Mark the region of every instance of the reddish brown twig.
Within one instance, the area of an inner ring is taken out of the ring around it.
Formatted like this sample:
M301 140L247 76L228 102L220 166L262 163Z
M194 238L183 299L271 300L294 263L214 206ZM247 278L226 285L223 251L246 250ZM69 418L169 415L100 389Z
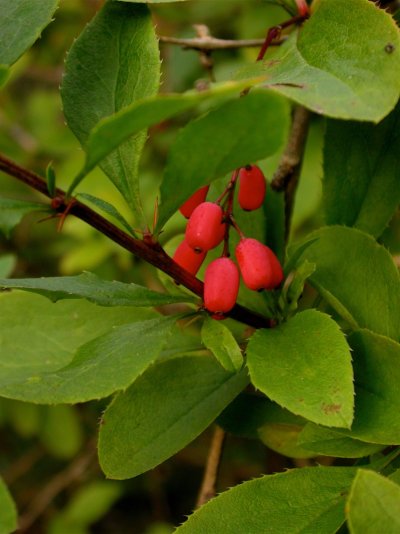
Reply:
M165 252L159 243L154 240L150 234L142 240L135 238L126 233L83 203L75 199L75 201L70 207L69 213L84 221L136 256L166 273L177 282L202 298L203 293L203 283L173 261ZM38 175L31 171L22 167L0 154L0 170L24 183L47 197L51 198L47 188L46 181ZM241 306L237 305L230 313L230 317L256 328L268 328L271 321ZM55 192L56 196L59 200L57 209L57 213L64 213L68 206L71 199L67 199L65 191L57 188Z

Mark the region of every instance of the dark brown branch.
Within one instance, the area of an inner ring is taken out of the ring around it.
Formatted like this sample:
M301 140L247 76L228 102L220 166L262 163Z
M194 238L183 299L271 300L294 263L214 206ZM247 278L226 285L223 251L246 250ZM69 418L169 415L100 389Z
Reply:
M208 456L202 483L196 505L197 509L216 495L216 485L222 454L224 444L226 436L226 432L217 426L214 432L211 443Z
M84 221L136 256L166 273L178 283L190 290L201 298L203 294L203 283L173 261L165 252L159 243L154 241L150 236L141 240L133 237L123 231L83 203L75 199L72 205L68 204L65 191L57 188L56 195L60 199L56 211L61 214L69 207L69 213ZM50 198L45 180L33 172L22 167L0 154L0 170L24 183L37 191ZM228 316L256 328L267 328L271 325L269 320L237 304Z
M301 169L308 132L311 112L302 106L298 106L294 109L292 126L287 145L283 154L278 168L272 180L271 187L277 191L285 191L286 232L286 237L288 237L295 196Z

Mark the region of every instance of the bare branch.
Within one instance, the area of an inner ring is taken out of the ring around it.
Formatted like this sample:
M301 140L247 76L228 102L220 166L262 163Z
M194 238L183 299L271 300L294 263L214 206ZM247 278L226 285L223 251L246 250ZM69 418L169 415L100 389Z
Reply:
M224 444L226 436L226 432L217 426L214 432L211 443L208 456L202 483L196 505L197 509L216 495L216 485L222 454Z
M163 43L181 46L185 49L191 49L201 51L209 51L220 50L237 49L249 47L261 47L266 39L233 40L229 40L221 39L210 36L191 38L187 39L163 36L159 36L159 40ZM283 43L285 39L284 38L272 42L270 46L278 46Z
M277 191L285 191L286 230L286 236L288 236L295 195L300 174L308 132L311 112L302 106L297 106L294 111L292 126L287 145L282 157L278 168L271 183L271 187Z

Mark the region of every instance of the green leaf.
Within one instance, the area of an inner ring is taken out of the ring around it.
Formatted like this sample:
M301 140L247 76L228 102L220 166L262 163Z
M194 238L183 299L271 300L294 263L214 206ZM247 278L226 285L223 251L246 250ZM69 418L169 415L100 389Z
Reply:
M38 38L45 27L52 21L52 17L57 8L58 0L15 0L11 1L5 0L0 0L0 7L1 16L0 23L0 64L9 65L13 64Z
M288 316L297 310L298 306L298 302L303 293L305 284L308 279L314 272L316 267L316 265L305 260L297 265L294 271L290 272L290 277L286 280L280 296L279 303L284 316Z
M223 409L249 382L245 372L234 374L226 372L212 357L182 357L158 363L150 368L125 392L118 395L105 412L99 438L99 454L100 464L107 477L118 479L124 479L136 476L158 465L188 444L210 425Z
M337 325L330 317L315 310L309 310L302 312L277 328L259 330L251 337L247 350L247 362L252 383L272 400L295 414L300 415L314 422L330 426L350 428L353 417L353 377L350 352L344 336Z
M108 1L72 46L66 62L66 71L61 90L65 115L69 126L84 147L88 140L89 133L99 120L116 112L135 101L156 93L159 85L160 65L157 41L147 6ZM120 191L141 222L143 218L137 177L139 160L146 138L146 132L142 131L122 145L102 162L101 167Z
M239 346L233 335L229 329L219 322L208 317L204 321L201 331L201 337L204 344L214 355L221 365L228 371L232 372L239 371L243 365L243 357Z
M17 259L16 258L13 254L6 254L1 256L0 257L0 277L6 277L10 276L15 268Z
M287 472L263 477L239 485L221 494L197 510L176 532L180 534L188 533L197 534L225 532L228 524L229 532L274 534L281 533L290 534L335 533L345 521L344 508L345 494L356 472L356 468L334 467L308 467L300 469L293 469Z
M42 204L11 199L4 198L0 198L0 231L7 237L9 237L12 229L19 224L24 216L29 213L36 211L44 211L47 209L47 205Z
M70 363L79 347L119 326L157 317L155 313L149 310L121 307L101 308L82 300L74 301L66 300L53 305L41 296L25 293L13 292L0 294L1 321L0 326L0 394L23 400L29 388L39 385L36 379L30 381L30 377L44 376L48 373L56 372ZM21 385L27 385L26 391Z
M188 0L117 0L120 1L124 2L141 3L146 3L150 4L155 3L170 3L175 2L186 1Z
M0 65L0 88L5 84L8 78L10 70L9 69L6 65Z
M175 296L159 293L133 283L125 283L117 281L106 281L99 278L93 273L85 272L76 276L55 277L24 279L0 279L0 288L16 288L42 295L54 302L63 299L79 299L83 298L100 306L131 306L136 307L157 306L174 303L191 302L195 299L189 295Z
M218 424L227 431L239 436L254 439L259 439L269 448L285 456L293 458L308 458L316 455L304 449L297 444L299 434L306 423L306 420L287 411L265 397L258 396L244 392L237 397L224 411L217 420Z
M346 506L346 515L351 534L374 534L379 532L387 534L397 534L400 530L400 488L398 485L384 477L372 471L360 469L354 479Z
M391 473L389 477L390 479L391 480L397 484L400 484L400 468L398 468L392 473Z
M119 222L122 227L131 235L135 235L133 231L131 226L117 209L111 204L104 200L89 194L81 193L75 196L87 201L95 206L99 209Z
M400 400L398 392L400 380L400 370L399 366L400 354L400 345L385 337L366 330L361 330L349 336L349 342L353 352L356 397L354 421L350 432L339 431L349 436L372 443L392 445L393 444L400 444Z
M282 46L270 61L247 67L239 73L239 78L265 74L268 78L267 86L318 113L336 118L378 122L394 108L399 97L400 87L400 45L399 30L390 15L367 0L319 0L310 19L304 23L303 27Z
M78 181L121 144L135 134L155 124L159 123L193 108L204 102L212 102L220 98L238 94L241 90L254 84L256 79L237 82L226 82L216 85L205 91L190 90L182 94L161 94L145 98L123 108L112 116L103 119L91 130L86 146L86 160L83 168L75 179Z
M376 126L354 122L328 121L325 140L324 167L325 167L324 192L326 218L327 224L337 224L356 227L377 237L381 235L400 203L400 190L398 186L400 179L400 104L381 124Z
M317 268L310 278L310 282L322 295L325 299L345 320L350 319L352 328L363 327L397 340L400 338L400 280L398 271L388 251L377 243L372 237L356 229L335 226L320 229L308 236L306 240L315 239L302 253L300 257L316 264Z
M287 134L289 119L289 109L286 101L273 93L260 90L255 90L245 97L226 103L202 117L188 124L179 134L171 148L161 188L161 201L158 224L160 230L169 218L190 195L202 186L210 183L214 180L237 168L266 157L276 152L283 142Z
M47 189L49 194L52 198L55 196L56 192L56 174L51 161L46 168L46 173Z
M0 477L0 534L10 534L17 529L17 512L16 507L12 498L6 486Z
M319 426L309 422L303 429L299 436L298 443L301 447L318 455L323 455L346 458L359 458L372 455L382 449L381 445L366 443L362 441L345 436L336 431Z
M255 439L260 437L259 430L267 425L286 425L292 427L297 426L300 430L306 422L303 418L297 416L282 408L265 397L245 392L239 395L233 401L221 414L217 419L217 423L228 432L241 437Z
M70 363L52 372L36 372L20 381L14 380L8 384L6 379L0 380L0 392L7 397L23 399L38 403L54 404L63 403L77 403L106 397L115 392L125 389L154 362L169 339L172 329L177 317L172 316L144 321L137 321L132 324L121 325L79 347L76 351Z

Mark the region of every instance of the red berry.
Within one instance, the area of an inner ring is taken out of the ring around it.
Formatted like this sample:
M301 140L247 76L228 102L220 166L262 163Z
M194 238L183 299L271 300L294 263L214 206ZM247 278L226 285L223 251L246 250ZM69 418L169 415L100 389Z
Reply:
M305 17L309 15L309 8L307 4L306 0L295 0L298 10L298 14L303 17Z
M282 268L279 261L271 249L255 239L249 238L242 238L236 248L236 256L245 285L252 290L272 289L278 286L282 281L284 276Z
M222 222L223 216L223 210L219 205L209 202L204 202L195 208L188 222L185 234L188 245L194 249L198 253L214 248L224 239L226 224Z
M206 309L214 314L217 314L218 318L232 309L236 303L239 287L240 278L238 269L235 263L229 258L224 257L215 260L210 263L205 271L204 286L204 304Z
M255 210L262 206L265 197L266 187L266 183L264 175L260 168L254 165L249 165L240 169L239 176L239 184L238 201L241 208L247 211Z
M174 261L180 265L183 268L191 273L191 274L196 275L198 271L206 256L206 252L201 253L197 253L189 246L185 240L184 240L177 248L173 257Z
M189 218L197 206L205 201L209 189L208 185L199 189L187 200L183 203L179 209L184 217Z

